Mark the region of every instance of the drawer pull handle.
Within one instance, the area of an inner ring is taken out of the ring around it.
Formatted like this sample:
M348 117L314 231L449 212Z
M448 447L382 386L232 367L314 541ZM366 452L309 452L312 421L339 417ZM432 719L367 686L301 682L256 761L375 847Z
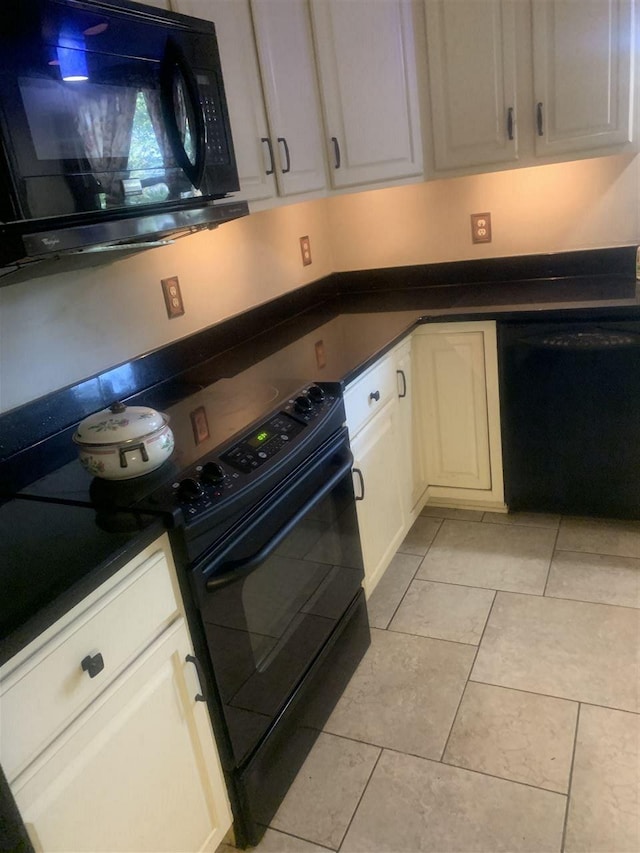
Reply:
M354 467L352 470L354 474L357 474L360 482L361 492L359 496L355 496L355 501L360 501L364 499L365 495L365 485L363 476L362 471L358 468Z
M81 662L81 667L83 671L87 672L90 678L93 678L99 674L104 668L104 662L102 654L98 653L92 656L88 654Z
M403 370L399 369L396 372L398 376L402 379L403 389L402 393L399 393L398 396L400 398L405 398L407 395L407 383L406 376Z
M369 396L369 400L372 401L376 401L376 402L380 400L380 394L379 389L375 391L370 393Z
M185 658L185 662L193 663L196 669L201 688L203 692L196 694L194 698L196 702L206 702L206 696L204 693L204 688L201 686L206 683L205 680L204 672L199 661L194 655L188 654Z

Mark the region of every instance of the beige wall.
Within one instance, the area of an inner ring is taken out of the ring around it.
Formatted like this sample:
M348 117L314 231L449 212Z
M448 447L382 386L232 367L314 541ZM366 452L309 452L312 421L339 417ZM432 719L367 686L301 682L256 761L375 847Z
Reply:
M640 241L640 158L622 156L447 180L331 198L275 209L224 225L217 230L184 238L171 247L151 250L92 269L44 277L0 289L0 410L4 411L206 327L334 271L633 244ZM182 318L167 320L159 279L179 274L186 312ZM469 213L492 212L493 243L473 246L470 240ZM313 265L302 268L298 238L306 233L312 240Z
M214 231L188 236L167 247L150 250L99 267L39 278L0 289L0 411L4 411L204 328L330 273L333 268L325 202L315 201L259 213L224 225ZM178 274L186 312L184 316L168 320L159 279ZM298 237L309 234L312 243L313 265L302 268Z
M349 270L489 257L499 257L635 244L640 238L640 158L626 155L443 180L328 199L335 269ZM490 244L471 244L470 213L491 212L493 239Z

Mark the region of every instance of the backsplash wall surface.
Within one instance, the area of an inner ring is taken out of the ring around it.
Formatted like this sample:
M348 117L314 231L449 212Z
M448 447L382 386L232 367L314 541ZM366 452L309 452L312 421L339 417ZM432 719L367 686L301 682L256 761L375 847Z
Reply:
M535 254L628 245L638 242L640 235L640 156L623 155L443 180L328 199L336 269L344 271L368 268ZM491 212L493 238L491 243L471 244L470 213Z
M332 198L277 208L227 224L213 232L190 236L169 247L152 250L99 267L40 278L0 289L0 411L5 411L207 327L335 271L629 245L640 241L640 157L620 156L446 180ZM167 320L159 279L178 274L186 310L184 317ZM493 243L473 246L470 239L469 213L492 212ZM313 265L302 268L298 239L307 233L311 238Z
M325 202L314 201L257 214L223 225L217 230L185 237L171 246L149 250L100 267L39 278L0 289L0 411L5 411L212 325L332 272L333 266ZM167 319L160 279L178 274L186 313L172 320ZM314 264L302 267L298 237L310 235Z

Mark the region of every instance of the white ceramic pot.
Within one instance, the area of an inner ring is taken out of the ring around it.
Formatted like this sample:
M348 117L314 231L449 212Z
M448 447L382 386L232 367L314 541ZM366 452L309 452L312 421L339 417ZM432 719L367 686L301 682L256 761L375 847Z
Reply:
M150 408L139 406L128 407L121 403L114 403L110 408L102 410L84 419L79 425L73 437L79 451L80 462L91 475L110 480L129 479L143 475L156 469L170 457L174 447L174 436L169 426L167 416Z

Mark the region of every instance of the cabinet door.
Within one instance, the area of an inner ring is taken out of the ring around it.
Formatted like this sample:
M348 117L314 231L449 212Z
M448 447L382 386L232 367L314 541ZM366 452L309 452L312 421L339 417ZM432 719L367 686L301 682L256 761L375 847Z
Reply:
M422 399L421 412L426 477L429 485L487 490L491 489L491 465L489 441L484 342L483 331L435 331L417 335L414 344L419 363Z
M426 483L423 473L422 455L415 423L415 401L412 362L411 345L409 341L400 345L394 354L394 363L396 374L398 402L398 461L406 518L410 520L414 512L414 508L421 498L426 487Z
M385 406L358 434L350 443L354 458L354 468L360 472L364 486L364 498L357 501L357 514L365 568L364 586L368 597L372 593L405 534L405 516L400 464L398 458L397 402L394 400ZM354 478L355 495L360 497L362 490L361 478L357 474Z
M290 195L324 189L326 181L322 143L323 139L308 7L305 0L251 0L252 10L264 93L275 156L277 184L281 195Z
M448 169L516 160L518 155L516 129L516 80L515 9L510 0L425 0L429 76L435 163L436 169Z
M210 20L215 23L241 190L237 197L250 201L265 199L276 195L274 168L270 154L269 133L262 92L250 10L249 0L172 0L172 6L176 12Z
M413 37L411 0L387 0L375 2L368 0L312 0L313 27L327 137L329 172L332 185L338 187L368 184L422 174L422 156Z
M200 689L193 665L184 660L191 647L181 618L98 699L12 785L14 796L36 849L50 851L110 851L155 851L185 851L214 850L224 837L232 821L205 705L194 700Z
M623 144L631 140L632 116L632 67L633 19L631 2L624 0L533 0L533 35L534 91L536 115L536 153L541 156L592 149Z

